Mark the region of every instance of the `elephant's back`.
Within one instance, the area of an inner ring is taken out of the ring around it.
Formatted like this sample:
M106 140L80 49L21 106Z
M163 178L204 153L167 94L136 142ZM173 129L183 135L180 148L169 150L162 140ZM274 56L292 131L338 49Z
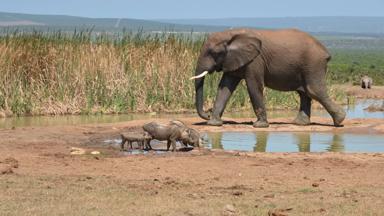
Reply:
M320 57L329 61L331 57L330 53L324 45L319 41L308 33L295 29L282 29L280 30L258 30L254 31L262 38L262 40L269 49L276 49L275 52L289 52L293 51L301 53L300 58L304 56L309 56L314 55Z

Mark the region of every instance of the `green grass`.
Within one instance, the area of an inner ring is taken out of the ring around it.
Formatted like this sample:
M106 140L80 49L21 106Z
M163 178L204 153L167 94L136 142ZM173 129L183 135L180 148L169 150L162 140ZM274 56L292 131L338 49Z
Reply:
M346 50L338 49L334 49L336 50L331 50L332 54L332 60L329 65L329 69L328 78L332 83L346 83L359 84L360 79L362 75L367 75L373 78L375 85L384 85L384 49L380 50L362 50L350 49Z
M83 31L71 33L61 32L39 32L27 33L15 31L3 33L0 42L0 111L20 115L47 115L70 114L115 113L169 111L175 112L194 109L194 83L188 79L194 74L196 62L204 37L198 37L192 34L147 34L142 32L134 33L125 32L113 35L106 33L95 34L90 31ZM383 84L383 70L384 52L346 52L337 50L333 52L334 57L331 63L328 78L330 84L337 83L356 82L364 70L375 79L375 84ZM297 108L299 97L294 92L284 93L266 89L266 100L268 108ZM247 91L243 81L235 92L228 105L227 110L251 108ZM207 78L205 87L206 107L212 107L221 73L216 73ZM340 102L346 102L344 93L331 89L331 96Z

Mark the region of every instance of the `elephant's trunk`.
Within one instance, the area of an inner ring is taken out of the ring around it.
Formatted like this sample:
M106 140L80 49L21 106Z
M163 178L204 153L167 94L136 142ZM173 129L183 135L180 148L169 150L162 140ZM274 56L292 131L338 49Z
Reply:
M196 109L200 117L206 120L209 120L210 118L209 114L204 111L203 109L204 99L203 97L204 77L199 78L195 79L195 86L196 96L195 94L196 100ZM200 73L196 72L197 77Z

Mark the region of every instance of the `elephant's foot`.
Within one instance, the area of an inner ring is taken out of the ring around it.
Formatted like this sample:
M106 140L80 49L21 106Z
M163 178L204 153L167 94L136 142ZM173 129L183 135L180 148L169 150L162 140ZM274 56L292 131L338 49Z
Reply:
M310 124L310 120L309 116L302 112L299 112L297 116L294 120L294 124L299 125L308 125Z
M257 121L253 123L253 127L258 128L265 128L269 127L269 123L266 121L257 120Z
M209 119L211 120L207 121L207 124L213 126L222 126L223 125L223 121L220 119Z
M341 124L344 120L346 116L346 112L342 109L341 109L333 115L332 116L334 124L337 127L342 127L343 125Z

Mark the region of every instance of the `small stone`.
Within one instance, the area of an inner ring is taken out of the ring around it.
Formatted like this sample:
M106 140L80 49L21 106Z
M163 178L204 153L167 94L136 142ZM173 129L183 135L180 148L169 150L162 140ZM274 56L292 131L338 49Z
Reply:
M193 194L188 194L188 196L192 198L197 198L195 199L199 198L198 194L196 193L191 193Z
M312 186L315 187L319 187L319 184L317 183L313 183Z
M99 155L101 153L98 151L92 151L91 154L94 155Z
M16 160L16 159L12 157L9 157L5 159L4 160L3 162L9 165L13 168L18 168L19 166L18 160Z
M281 209L269 210L268 215L271 216L287 216L288 214L286 212L290 211L294 208L289 208L285 209Z
M235 213L236 211L235 207L232 205L231 204L227 204L226 206L225 204L224 211L232 213Z
M1 175L12 174L13 172L13 171L11 167L6 167L2 169L1 168L0 173Z
M240 191L236 191L231 194L235 196L240 196L244 194Z
M81 148L73 147L71 147L70 154L73 155L81 155L85 154L85 150Z
M267 194L269 195L265 195L264 198L274 198L276 196L273 194Z

